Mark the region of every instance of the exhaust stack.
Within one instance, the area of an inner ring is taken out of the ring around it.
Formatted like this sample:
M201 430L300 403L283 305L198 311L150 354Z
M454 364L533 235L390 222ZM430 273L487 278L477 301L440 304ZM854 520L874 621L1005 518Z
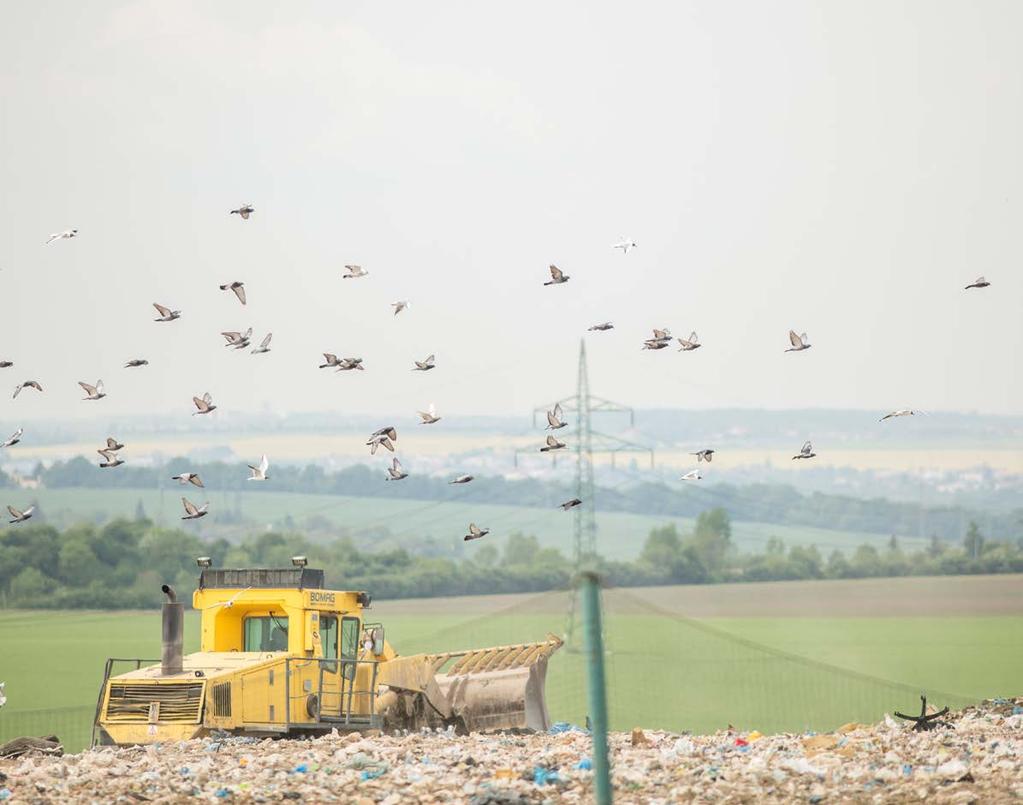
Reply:
M177 601L175 591L169 585L163 584L161 590L169 599L162 604L162 649L161 672L163 676L181 673L183 669L183 627L184 605Z

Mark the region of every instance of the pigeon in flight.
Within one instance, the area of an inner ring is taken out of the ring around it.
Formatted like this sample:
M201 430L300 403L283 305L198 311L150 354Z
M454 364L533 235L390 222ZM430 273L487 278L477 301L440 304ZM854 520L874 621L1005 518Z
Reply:
M814 451L811 443L809 440L804 443L800 449L800 453L792 457L793 460L802 459L809 459L815 457L816 455Z
M184 520L198 519L206 515L208 512L209 503L207 502L200 507L198 507L186 498L182 496L182 503L186 514L180 518Z
M540 452L547 452L565 448L566 444L557 440L553 434L546 436L546 445L540 448Z
M632 240L623 237L618 243L613 244L612 248L621 250L623 254L627 254L632 248L636 248L637 244Z
M135 368L145 366L149 364L149 361L145 359L130 359L124 366L124 368Z
M661 329L653 328L653 338L649 340L657 341L670 342L672 338L672 335L670 329L666 328Z
M923 411L912 409L897 409L883 416L879 421L883 421L892 418L907 416L911 416L924 413Z
M427 411L417 411L418 415L421 417L422 421L420 424L433 424L439 421L442 418L436 415L436 409L434 404L430 403Z
M714 449L704 449L690 454L697 457L698 462L702 461L711 462L715 451Z
M176 310L172 310L164 306L157 303L152 304L161 316L154 321L161 322L168 322L180 318L181 312Z
M360 265L344 265L345 272L341 277L345 279L362 277L367 276L369 272L361 267Z
M376 431L372 434L366 444L371 447L371 455L375 455L378 447L382 446L390 452L394 452L394 443L397 439L396 429L392 426L387 426Z
M104 457L105 461L99 463L99 467L104 468L111 468L119 466L125 462L113 451L108 449L100 449L96 452Z
M451 484L463 484L468 483L474 480L474 476L470 475L461 475L448 482Z
M566 426L567 424L563 418L563 412L560 403L556 403L553 410L546 412L548 423L548 425L545 429L557 430Z
M614 327L613 323L609 322L603 322L605 323L596 324L589 327L587 331L607 331L613 329Z
M394 481L401 480L408 477L408 473L404 471L403 467L397 457L392 459L392 466L388 470L388 478L385 480Z
M811 347L811 345L807 341L807 335L805 332L798 336L793 330L789 330L789 338L791 345L791 347L785 350L786 352L793 351L802 351Z
M567 511L582 504L582 500L578 498L573 498L559 505L563 511Z
M364 366L362 366L363 358L342 358L337 365L338 366L337 371L345 371L354 370L365 371Z
M110 451L114 452L118 451L124 447L124 443L119 443L115 438L111 436L106 438L106 449Z
M7 360L0 360L0 368L10 368L15 364L11 361Z
M248 465L252 475L246 480L253 481L265 481L269 477L267 473L269 465L267 456L263 454L258 466Z
M34 505L27 508L23 511L20 511L12 506L8 505L7 509L12 519L8 522L12 524L26 521L32 517L34 512Z
M414 361L415 365L414 371L428 371L435 368L435 355L431 354L422 361Z
M318 366L321 369L339 365L339 361L336 355L329 353L323 353L324 358L326 362Z
M470 523L468 529L469 533L463 537L464 541L468 541L480 539L490 533L489 529L481 528L474 523Z
M177 480L182 485L189 483L200 488L205 487L199 475L196 473L185 472L178 475L172 476L172 480Z
M212 403L212 398L208 391L203 394L202 398L197 397L193 397L193 401L197 409L192 416L196 415L209 414L218 407Z
M244 283L240 281L234 281L227 284L219 285L219 288L223 291L229 290L234 292L241 304L246 305L246 293L244 287Z
M401 312L406 309L410 307L410 303L406 300L400 300L390 305L394 308L394 316L396 316Z
M559 268L552 264L549 267L552 280L543 283L546 286L557 284L562 284L568 281L570 277L562 272Z
M268 333L258 346L251 351L252 354L262 354L270 351L270 344L272 337L272 333Z
M678 338L677 339L680 345L679 351L691 351L697 349L701 346L696 332L694 330L690 335L688 339Z
M40 392L44 391L38 381L30 380L21 383L16 387L12 398L17 398L23 388L32 388Z
M2 443L0 443L0 448L4 448L13 446L19 443L23 434L23 428L19 427L9 438Z
M686 481L697 480L701 480L703 477L701 472L698 468L690 471L683 475L680 480Z
M55 241L62 239L70 239L76 237L78 230L76 229L70 229L62 232L50 234L51 235L44 245L48 245Z
M88 396L82 399L86 400L99 400L106 396L104 385L102 380L98 380L94 386L80 381L78 383L86 393Z
M977 278L974 282L964 287L964 289L979 288L984 288L989 286L991 284L982 276Z
M656 350L664 349L669 345L668 341L652 339L644 341L643 349Z
M222 335L226 340L225 347L232 347L236 349L240 349L248 346L251 338L252 328L250 327L244 333L237 331L222 331Z
M254 211L254 207L249 204L243 204L240 208L230 211L230 214L238 214L243 219L247 220Z

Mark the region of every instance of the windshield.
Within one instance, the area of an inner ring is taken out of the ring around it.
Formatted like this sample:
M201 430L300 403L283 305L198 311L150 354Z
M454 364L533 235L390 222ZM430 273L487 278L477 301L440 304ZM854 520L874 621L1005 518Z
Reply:
M246 618L244 624L244 651L251 652L288 651L288 633L287 618L273 615L267 616L251 616Z

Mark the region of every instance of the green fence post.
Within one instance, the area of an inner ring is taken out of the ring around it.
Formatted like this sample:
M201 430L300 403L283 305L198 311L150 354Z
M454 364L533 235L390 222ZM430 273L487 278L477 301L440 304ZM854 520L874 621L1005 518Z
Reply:
M608 727L600 603L598 574L585 570L580 577L584 632L584 648L587 661L589 714L591 719L594 792L597 805L610 805L612 798L609 768L607 734Z

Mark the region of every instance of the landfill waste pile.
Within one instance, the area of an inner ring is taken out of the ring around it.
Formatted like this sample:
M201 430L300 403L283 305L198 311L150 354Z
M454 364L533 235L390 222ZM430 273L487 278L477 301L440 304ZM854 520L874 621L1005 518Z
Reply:
M83 802L166 803L195 798L212 802L308 802L385 803L466 803L472 805L525 805L529 803L589 802L593 798L589 732L561 722L546 733L509 732L461 736L449 731L392 735L332 734L311 740L266 740L225 736L141 747L101 748L63 757L29 752L13 759L0 759L0 800L31 803ZM887 716L876 725L848 724L829 734L764 734L730 729L703 736L641 730L611 734L610 745L615 800L620 803L695 802L869 802L994 803L1023 801L1023 700L994 699L942 717L937 727L923 732Z

